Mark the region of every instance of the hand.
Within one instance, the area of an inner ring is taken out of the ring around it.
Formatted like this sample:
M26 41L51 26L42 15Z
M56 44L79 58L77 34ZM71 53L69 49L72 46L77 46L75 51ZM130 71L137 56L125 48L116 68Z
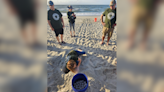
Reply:
M102 25L105 26L107 24L103 22L102 21Z
M117 24L113 24L112 27L114 28L116 25Z
M54 31L54 29L55 28L51 27L51 30Z
M65 27L64 23L63 25L63 29Z
M13 14L13 15L18 13L16 9L14 8L10 10L10 13Z

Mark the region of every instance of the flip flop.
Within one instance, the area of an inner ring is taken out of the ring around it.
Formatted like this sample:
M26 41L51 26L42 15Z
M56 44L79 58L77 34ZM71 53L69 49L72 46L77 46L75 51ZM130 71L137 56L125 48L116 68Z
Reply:
M66 42L62 41L63 44L66 44L64 43Z
M59 45L62 45L60 44L62 43L58 42Z

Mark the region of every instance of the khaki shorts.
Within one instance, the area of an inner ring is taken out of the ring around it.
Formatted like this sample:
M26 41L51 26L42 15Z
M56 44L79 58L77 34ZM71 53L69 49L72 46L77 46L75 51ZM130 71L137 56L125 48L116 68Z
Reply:
M138 27L140 23L144 23L145 28L146 30L150 30L152 26L154 21L153 22L154 18L153 13L149 13L149 11L143 8L138 6L134 6L131 11L131 26L133 29L137 29L137 27Z
M103 37L107 36L105 35L108 34L108 37L112 37L113 32L114 28L111 28L103 27Z

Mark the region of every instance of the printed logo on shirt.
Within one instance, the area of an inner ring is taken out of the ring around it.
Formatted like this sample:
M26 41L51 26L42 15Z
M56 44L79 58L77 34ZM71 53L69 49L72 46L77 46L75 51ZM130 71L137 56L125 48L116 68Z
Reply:
M55 19L53 20L57 20L55 21L59 20L59 15L56 13L55 13L51 16Z
M116 16L115 15L113 12L109 12L111 13L108 13L107 18L111 20L112 19Z

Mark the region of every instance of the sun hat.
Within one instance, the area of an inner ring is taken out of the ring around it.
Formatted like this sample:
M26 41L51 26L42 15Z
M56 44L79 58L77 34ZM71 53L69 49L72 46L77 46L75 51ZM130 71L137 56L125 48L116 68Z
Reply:
M72 9L74 8L70 5L68 6L67 7L67 8Z
M49 1L49 5L51 6L55 4L51 1Z

